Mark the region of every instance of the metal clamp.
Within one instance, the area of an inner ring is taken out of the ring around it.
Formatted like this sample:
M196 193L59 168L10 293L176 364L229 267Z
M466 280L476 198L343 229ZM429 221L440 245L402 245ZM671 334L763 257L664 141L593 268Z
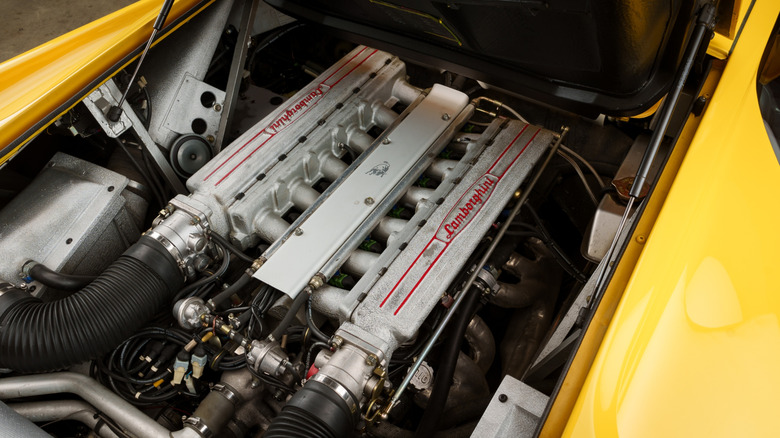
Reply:
M212 387L212 391L217 392L224 397L235 406L241 402L241 397L236 393L234 389L222 383L218 383Z
M179 265L183 272L184 258L179 250L169 239L158 232L153 230L148 231L144 234L159 242L169 253Z
M339 382L321 373L316 373L310 380L319 382L325 385L331 389L341 398L346 402L351 412L356 412L358 405L356 400L346 388Z
M494 275L485 268L479 270L477 274L477 279L481 281L473 283L479 288L486 294L493 294L499 289L499 285Z
M206 424L200 417L191 416L183 421L185 427L189 427L197 432L201 436L205 438L210 438L214 436L213 432L209 428Z

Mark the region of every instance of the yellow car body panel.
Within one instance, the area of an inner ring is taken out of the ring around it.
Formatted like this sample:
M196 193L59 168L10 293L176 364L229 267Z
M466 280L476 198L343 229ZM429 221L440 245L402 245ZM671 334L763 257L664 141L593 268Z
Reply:
M780 403L780 373L775 369L780 362L780 283L770 265L780 260L780 236L773 231L780 218L780 207L772 193L780 186L780 168L763 126L756 94L756 79L761 56L780 9L778 0L756 1L736 44L733 36L716 35L709 47L709 54L728 61L721 77L710 84L716 90L702 118L692 117L640 221L583 344L555 402L542 435L591 436L777 436L776 411ZM60 37L0 65L0 145L11 144L31 128L67 103L73 96L98 87L93 80L114 68L147 40L161 4L157 0L144 0ZM170 14L169 23L201 3L197 0L177 0ZM735 11L740 23L752 3L743 0ZM31 134L0 160L3 164L36 133Z
M160 10L161 1L153 0L143 0L86 25L0 64L0 145L7 145L22 136L39 121L48 117L75 95L82 93L87 87L96 88L102 83L93 84L94 79L102 76L108 71L123 67L119 64L130 53L144 44L151 34L152 26ZM176 0L166 23L173 22L198 4L201 0ZM11 151L0 157L0 165L8 160L31 138L46 127L42 126L34 133L26 138ZM169 32L184 23L182 20L175 28L165 29Z
M756 87L759 63L780 9L777 1L756 2L719 81L635 266L622 262L619 270L632 272L564 431L564 436L588 437L751 436L778 436L777 409L780 403L780 284L776 265L780 259L780 235L775 231L780 218L780 205L775 197L780 184L780 168L761 118ZM634 242L641 232L641 225L634 234Z

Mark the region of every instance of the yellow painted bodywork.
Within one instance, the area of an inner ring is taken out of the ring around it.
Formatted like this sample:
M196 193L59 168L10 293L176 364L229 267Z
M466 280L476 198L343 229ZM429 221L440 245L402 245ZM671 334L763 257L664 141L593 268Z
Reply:
M542 436L621 437L739 437L778 436L780 432L780 279L780 235L776 231L780 216L777 193L780 188L780 166L768 138L759 109L756 82L762 54L780 10L780 1L757 1L721 74L717 68L707 85L715 91L702 118L691 117L642 219L639 223L598 314L591 325L543 430Z
M756 79L761 56L780 8L780 0L757 0L735 46L735 36L715 35L707 52L725 61L725 68L717 65L704 88L713 95L704 116L690 118L639 223L570 370L542 431L543 436L611 437L724 436L778 436L777 411L780 406L780 290L780 235L773 230L780 221L780 206L774 193L780 188L780 168L763 127L756 94ZM83 94L94 78L113 68L148 39L161 1L143 0L0 65L0 146L17 139L38 121L49 116L74 95ZM169 23L197 5L199 0L177 0L168 18ZM740 24L750 5L750 1L737 2L735 13ZM0 158L0 164L8 160L13 153Z
M21 136L39 121L45 118L75 95L82 93L95 78L116 67L126 55L144 44L150 36L153 24L163 2L156 0L142 0L123 9L57 38L36 48L0 64L0 146L6 146ZM165 23L171 23L198 4L201 0L176 0ZM6 161L22 147L23 142L11 152L0 158L0 165Z
M707 53L712 56L719 59L725 59L730 53L736 40L745 17L754 1L755 0L735 0L730 19L731 24L727 32L716 32L713 37L708 47Z

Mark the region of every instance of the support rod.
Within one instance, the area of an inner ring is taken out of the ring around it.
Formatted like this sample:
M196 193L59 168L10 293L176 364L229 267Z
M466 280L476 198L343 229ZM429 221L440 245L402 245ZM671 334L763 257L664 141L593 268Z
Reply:
M549 152L543 163L540 165L508 216L498 231L492 242L479 261L463 287L457 295L454 301L441 322L426 344L424 348L393 395L381 414L384 419L391 409L399 402L400 398L424 360L430 352L463 301L467 291L472 287L481 269L486 263L498 245L513 220L519 212L522 206L527 200L533 188L547 167L551 159L555 155L568 131L569 127L564 127Z

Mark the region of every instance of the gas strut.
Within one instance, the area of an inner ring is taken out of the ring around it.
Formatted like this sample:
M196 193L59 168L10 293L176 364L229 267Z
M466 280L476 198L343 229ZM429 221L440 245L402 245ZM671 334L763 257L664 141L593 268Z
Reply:
M107 116L110 121L115 122L119 121L122 113L122 106L143 62L146 55L157 34L162 28L172 7L174 0L165 0L161 10L153 26L153 30L136 66L131 78L122 96L117 105L111 107Z
M603 265L596 283L596 293L590 303L590 308L593 309L603 293L606 272L613 254L616 248L630 211L634 203L640 196L641 191L664 136L675 107L692 67L707 30L714 27L715 7L708 3L703 6L698 16L696 26L683 58L683 62L675 76L672 88L667 95L659 115L659 123L653 133L636 174L629 193L629 199L614 238L605 257L606 261Z

